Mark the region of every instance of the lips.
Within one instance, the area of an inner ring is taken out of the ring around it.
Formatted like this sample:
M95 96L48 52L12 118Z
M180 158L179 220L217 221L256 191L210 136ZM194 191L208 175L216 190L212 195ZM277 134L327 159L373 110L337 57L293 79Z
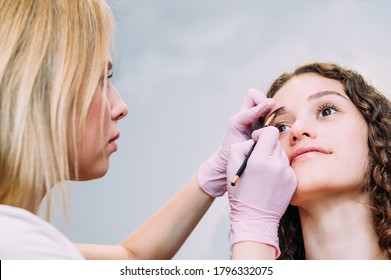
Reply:
M303 159L308 158L319 155L320 154L331 154L331 152L321 147L312 146L308 146L306 147L302 147L295 150L291 155L289 159L290 160L290 164L292 164L292 162L299 159Z
M115 136L110 139L108 143L111 148L113 148L113 152L117 151L118 148L116 143L115 141L120 137L120 133L118 132Z
M109 142L113 142L117 140L120 136L120 132L118 132L115 136L110 139Z

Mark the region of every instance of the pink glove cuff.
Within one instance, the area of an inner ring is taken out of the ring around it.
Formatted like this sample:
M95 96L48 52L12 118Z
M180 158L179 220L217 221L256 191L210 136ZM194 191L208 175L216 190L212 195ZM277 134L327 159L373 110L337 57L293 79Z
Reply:
M229 193L231 204L231 214L230 218L231 238L231 244L233 245L240 242L250 241L270 245L276 249L276 259L280 256L279 242L278 235L279 217L274 212L258 209L238 200ZM235 200L235 204L231 202Z
M231 242L232 246L237 243L249 241L254 242L265 244L269 245L274 247L276 251L275 256L276 260L281 254L279 247L278 233L278 226L259 223L261 222L256 222L250 223L252 222L239 223L231 224Z

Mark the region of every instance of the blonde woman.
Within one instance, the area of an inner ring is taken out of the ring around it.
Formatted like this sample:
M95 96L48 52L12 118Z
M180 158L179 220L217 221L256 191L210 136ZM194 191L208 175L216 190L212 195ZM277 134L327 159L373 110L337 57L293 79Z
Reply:
M87 244L73 244L45 220L36 215L42 199L56 183L65 186L67 180L89 180L105 176L109 166L109 156L117 150L115 141L119 137L118 122L128 114L127 106L109 80L112 73L112 63L110 59L110 42L113 25L112 14L104 0L55 1L51 0L0 0L0 212L0 259L168 259L172 258L217 196L224 194L226 190L226 169L229 145L248 139L252 122L265 114L272 108L274 103L254 90L250 90L239 113L232 117L225 139L215 154L201 165L196 176L171 201L133 233L117 244L110 246Z

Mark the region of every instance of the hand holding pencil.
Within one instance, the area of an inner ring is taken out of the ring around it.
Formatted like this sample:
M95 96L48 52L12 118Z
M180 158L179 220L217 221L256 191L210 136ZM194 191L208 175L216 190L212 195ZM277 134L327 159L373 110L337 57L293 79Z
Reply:
M254 128L254 124L262 117L266 115L274 105L274 100L268 98L258 90L250 89L248 91L243 104L238 113L231 117L228 128L222 143L216 152L205 162L201 165L198 171L197 176L198 181L201 188L212 197L217 197L222 195L226 192L227 188L226 182L227 166L230 148L232 144L243 142L251 138L251 134Z
M231 182L231 186L235 186L240 177L243 173L247 165L247 162L253 151L255 147L256 143L257 142L255 142L249 151L247 155L242 164L238 170L234 178ZM266 127L270 125L274 118L276 114L277 113L274 113L270 116L269 116L264 125L264 127Z
M297 183L295 174L289 163L288 157L278 141L279 133L277 128L270 126L258 130L253 133L253 139L240 143L232 145L227 170L227 178L233 178L239 167L246 158L250 149L254 146L251 157L248 158L247 166L240 178L235 187L228 183L228 194L231 211L231 234L232 244L244 241L253 241L270 245L276 247L276 256L279 256L278 237L278 225L281 218L289 204L292 196L296 188Z

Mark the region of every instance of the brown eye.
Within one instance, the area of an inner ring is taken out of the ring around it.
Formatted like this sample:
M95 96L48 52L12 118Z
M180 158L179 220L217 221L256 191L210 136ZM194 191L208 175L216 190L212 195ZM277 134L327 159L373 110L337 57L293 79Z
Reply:
M326 116L334 114L336 111L334 109L328 108L326 109L325 109L320 112L321 116Z
M335 105L331 104L324 104L318 108L318 117L324 117L332 115L339 111L339 110Z

